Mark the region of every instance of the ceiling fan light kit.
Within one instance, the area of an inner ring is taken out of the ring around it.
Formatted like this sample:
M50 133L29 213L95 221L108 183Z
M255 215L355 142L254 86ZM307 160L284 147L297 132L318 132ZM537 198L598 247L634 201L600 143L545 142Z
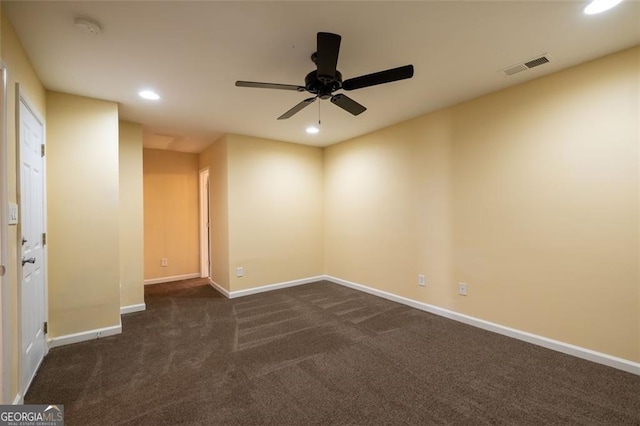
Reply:
M340 35L320 31L317 35L317 51L311 55L311 59L318 68L305 76L305 86L247 81L236 81L235 85L239 87L260 88L306 92L316 96L305 99L280 116L277 120L288 119L318 99L327 100L355 116L367 110L364 106L342 93L333 93L341 89L348 91L388 83L413 77L414 71L413 64L348 79L343 81L342 75L337 69L337 65L341 39Z

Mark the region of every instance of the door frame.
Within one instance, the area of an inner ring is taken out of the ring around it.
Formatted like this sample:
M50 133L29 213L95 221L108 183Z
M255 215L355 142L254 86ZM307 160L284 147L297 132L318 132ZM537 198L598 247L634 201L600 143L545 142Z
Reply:
M0 363L2 371L0 373L0 404L11 404L10 396L11 356L9 337L10 333L9 325L10 319L8 315L9 309L9 272L7 267L8 235L8 225L7 221L8 213L8 206L7 145L7 71L5 63L0 58L0 176L0 264L6 268L4 276L0 276Z
M201 278L211 278L210 255L210 244L211 238L210 229L209 206L209 168L207 167L200 170L199 175L199 203L200 207L199 212L199 229L200 251L200 274Z
M16 141L16 175L17 201L20 211L22 206L21 199L21 157L20 110L21 102L28 109L42 126L43 133L42 144L46 146L46 123L41 113L36 109L26 93L21 88L20 83L15 83L16 100L15 129ZM27 389L22 389L23 385L22 381L24 364L21 347L23 338L22 333L22 273L17 273L18 291L17 290L18 300L17 306L18 324L18 342L19 346L18 355L18 388L20 399L20 403L23 403L24 397L30 384L27 384ZM43 287L44 309L44 318L48 323L48 244L43 244ZM47 234L47 201L46 178L46 155L42 157L42 174L43 178L42 187L43 231ZM17 248L21 247L22 224L19 220L16 240ZM19 254L16 260L17 271L22 271L21 258ZM46 332L45 334L45 348L44 356L48 354L49 344Z

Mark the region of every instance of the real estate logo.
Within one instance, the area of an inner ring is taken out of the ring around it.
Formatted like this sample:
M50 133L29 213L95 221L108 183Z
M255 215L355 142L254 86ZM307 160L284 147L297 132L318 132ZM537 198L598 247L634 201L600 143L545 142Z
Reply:
M0 426L64 426L64 405L0 405Z

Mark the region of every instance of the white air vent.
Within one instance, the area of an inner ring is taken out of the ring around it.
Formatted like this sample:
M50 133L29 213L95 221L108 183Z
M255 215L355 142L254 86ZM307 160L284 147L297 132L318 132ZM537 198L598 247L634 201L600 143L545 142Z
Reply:
M500 73L507 76L510 76L517 73L528 70L535 67L551 62L552 60L551 55L545 54L540 56L512 66L506 68L498 71Z

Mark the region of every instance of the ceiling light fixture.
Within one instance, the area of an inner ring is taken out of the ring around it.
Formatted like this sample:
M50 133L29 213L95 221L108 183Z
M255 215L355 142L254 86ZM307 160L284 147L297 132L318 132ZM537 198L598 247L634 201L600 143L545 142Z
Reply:
M603 12L612 8L618 5L623 0L592 0L587 4L583 10L584 13L589 15L596 14Z
M92 19L84 17L76 17L74 23L74 25L81 31L93 35L98 35L102 33L102 28L100 24L96 21Z
M160 98L160 96L156 93L150 90L143 90L138 93L140 97L141 97L148 100L159 100Z

